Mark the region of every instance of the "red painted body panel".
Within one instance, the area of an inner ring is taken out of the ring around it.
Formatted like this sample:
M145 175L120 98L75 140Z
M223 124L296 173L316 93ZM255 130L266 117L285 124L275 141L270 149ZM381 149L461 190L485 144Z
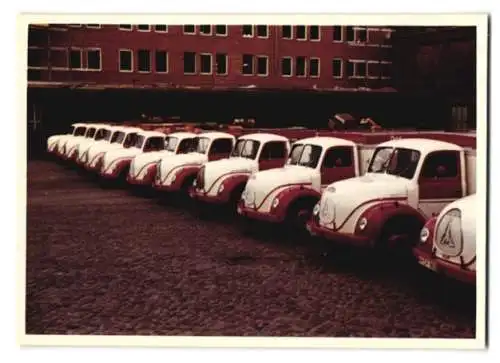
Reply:
M147 167L147 171L145 175L142 179L139 179L134 177L130 177L130 175L127 175L127 181L129 184L136 185L144 185L142 186L151 185L153 182L154 178L156 174L157 167L157 163L156 162L145 166L146 169Z
M170 173L175 173L176 177L175 182L168 186L162 185L157 184L155 180L153 187L160 191L173 192L177 192L181 191L183 185L186 179L191 176L195 176L201 167L201 165L190 165L188 166L180 166L171 171L167 177L170 178Z
M207 192L203 192L197 189L193 189L191 196L196 199L204 201L210 203L219 204L228 203L232 194L237 187L247 182L249 177L250 173L246 174L238 174L230 175L233 173L229 173L221 176L215 180L212 184L207 190ZM224 177L223 186L224 184L224 189L222 193L217 193L217 196L208 195L218 183Z
M124 169L126 167L131 164L131 158L126 158L128 159L123 159L119 161L116 168L112 171L109 170L109 168L105 170L100 172L100 176L103 178L108 179L114 179L118 178L120 174Z

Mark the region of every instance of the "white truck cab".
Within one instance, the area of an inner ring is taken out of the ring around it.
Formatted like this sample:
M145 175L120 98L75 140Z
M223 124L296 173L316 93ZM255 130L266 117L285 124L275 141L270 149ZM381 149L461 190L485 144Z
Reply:
M54 135L50 136L47 140L47 151L57 155L59 152L59 145L66 141L68 139L75 136L80 136L84 135L88 124L82 123L75 123L71 125L71 132L66 134Z
M151 186L156 175L156 171L157 165L160 159L179 154L185 154L191 151L196 134L191 132L174 132L165 137L164 149L152 152L139 154L134 157L131 162L129 172L127 179L128 183L134 185Z
M221 159L229 157L235 145L236 139L232 134L223 132L213 131L198 134L194 139L192 149L188 153L171 156L163 156L158 162L157 170L153 185L156 190L167 192L183 192L188 193L188 189L192 186L194 180L201 166L208 161Z
M413 248L413 252L419 264L435 272L468 284L476 284L476 194L472 194L447 205L437 216L428 220L420 234L420 243Z
M320 200L314 208L313 215L308 224L311 234L340 242L364 246L379 247L397 246L406 248L417 240L420 231L426 220L437 214L450 202L475 192L475 151L449 142L420 138L407 138L394 140L382 143L374 150L366 175L332 183L324 191Z
M257 133L253 134L249 134L239 137L233 150L229 158L206 162L198 173L190 192L190 196L198 201L215 204L219 204L232 203L236 208L236 203L240 198L247 181L251 174L259 171L283 167L287 160L288 155L290 151L290 143L287 138L276 134L266 133Z
M364 173L369 156L373 148L369 146L361 146L350 140L334 137L320 136L298 140L293 144L288 161L284 167L280 168L256 172L251 175L246 185L237 208L238 213L243 217L252 220L259 220L274 223L286 222L290 228L304 230L306 222L311 214L314 206L320 198L323 188L335 181L358 176Z
M72 161L76 161L77 156L78 146L80 143L84 143L95 140L96 136L102 135L102 131L106 128L107 129L110 125L102 124L89 124L84 135L71 138L67 140L63 146L63 159Z
M131 161L138 154L163 150L166 136L164 133L156 131L144 131L144 130L135 134L133 146L109 150L104 154L100 173L102 178L110 180L125 179L128 173Z
M93 139L85 140L80 141L77 146L76 157L76 162L79 166L83 167L88 160L88 151L91 146L109 144L111 140L112 135L119 130L119 126L104 125L104 126L98 129Z
M105 152L116 149L128 148L135 144L136 136L139 132L144 131L141 129L136 127L120 126L115 126L109 143L96 143L90 146L87 152L85 167L88 171L99 172L102 165L102 159Z

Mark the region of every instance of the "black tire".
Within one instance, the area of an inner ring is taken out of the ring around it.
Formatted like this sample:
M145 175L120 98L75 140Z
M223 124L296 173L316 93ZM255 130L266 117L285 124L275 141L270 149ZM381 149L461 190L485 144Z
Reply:
M305 199L301 199L295 202L289 207L285 221L283 226L285 229L285 235L291 240L296 242L299 241L303 241L307 240L311 237L310 234L306 228L306 224L310 217L311 217L314 206L317 202L317 200L310 198Z
M236 217L238 216L237 210L237 206L245 187L245 183L241 183L243 184L237 186L232 192L230 196L228 206L227 204L227 209L229 216Z
M384 256L392 259L397 256L399 258L412 258L412 250L413 245L418 242L421 229L423 225L420 221L413 217L409 216L398 216L390 219L384 224L379 237L375 244L376 251ZM394 242L393 240L397 238Z

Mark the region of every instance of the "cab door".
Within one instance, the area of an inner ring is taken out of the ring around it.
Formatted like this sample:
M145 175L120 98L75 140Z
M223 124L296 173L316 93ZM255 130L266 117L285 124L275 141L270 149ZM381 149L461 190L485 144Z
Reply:
M233 139L229 138L220 138L213 141L210 148L208 155L208 160L210 161L222 159L229 157L232 151L233 147Z
M284 141L269 141L263 145L262 150L259 157L259 170L266 170L270 169L283 167L286 163L288 151L287 143Z
M357 176L356 175L354 165L354 149L350 146L337 146L335 147L331 147L326 151L322 162L320 171L321 173L321 185L327 185L337 181Z

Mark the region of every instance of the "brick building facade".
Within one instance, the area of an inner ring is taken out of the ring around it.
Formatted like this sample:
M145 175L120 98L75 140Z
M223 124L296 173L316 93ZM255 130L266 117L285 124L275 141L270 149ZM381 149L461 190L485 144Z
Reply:
M28 80L59 83L82 83L103 85L150 86L164 88L190 87L215 88L253 87L267 89L328 89L383 88L391 85L391 40L393 31L390 27L327 26L209 25L169 25L51 24L47 25L32 25L29 32L28 49Z

